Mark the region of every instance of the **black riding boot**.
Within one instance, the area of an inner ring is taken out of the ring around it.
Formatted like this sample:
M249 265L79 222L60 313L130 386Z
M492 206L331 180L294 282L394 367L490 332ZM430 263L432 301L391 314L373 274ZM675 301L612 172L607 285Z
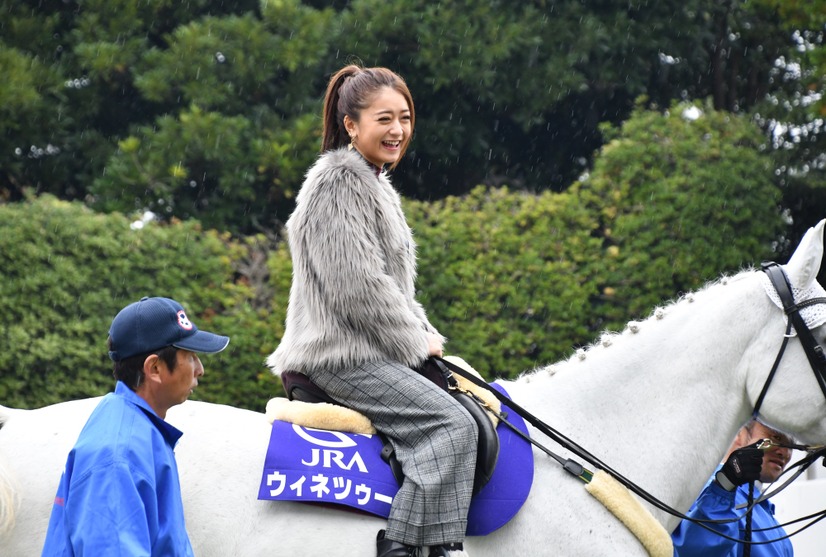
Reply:
M453 543L440 545L431 547L429 553L428 557L447 557L449 551L463 551L463 544L460 542L455 542Z
M385 538L385 530L381 529L378 533L377 538L377 553L378 557L418 557L419 553L417 547L407 545L403 543L391 540Z

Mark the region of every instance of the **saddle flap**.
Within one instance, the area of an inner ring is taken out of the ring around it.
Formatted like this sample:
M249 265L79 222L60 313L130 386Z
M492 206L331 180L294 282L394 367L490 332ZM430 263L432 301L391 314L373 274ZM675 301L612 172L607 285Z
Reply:
M476 422L479 430L477 449L477 458L474 478L473 493L475 494L488 483L493 475L499 457L500 439L495 427L489 418L487 412L474 400L469 396L463 393L453 393L454 398L460 403Z

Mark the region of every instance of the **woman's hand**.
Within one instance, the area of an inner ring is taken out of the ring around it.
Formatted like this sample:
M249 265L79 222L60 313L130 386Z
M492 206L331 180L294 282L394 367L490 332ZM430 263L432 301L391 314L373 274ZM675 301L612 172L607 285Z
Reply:
M428 344L428 355L442 357L443 355L443 345L442 336L428 332L427 334Z

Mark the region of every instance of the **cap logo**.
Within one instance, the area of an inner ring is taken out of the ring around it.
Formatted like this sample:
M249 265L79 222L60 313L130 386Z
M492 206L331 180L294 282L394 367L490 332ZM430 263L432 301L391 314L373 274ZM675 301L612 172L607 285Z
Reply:
M177 312L178 323L183 329L188 331L193 329L193 325L186 315L183 309Z

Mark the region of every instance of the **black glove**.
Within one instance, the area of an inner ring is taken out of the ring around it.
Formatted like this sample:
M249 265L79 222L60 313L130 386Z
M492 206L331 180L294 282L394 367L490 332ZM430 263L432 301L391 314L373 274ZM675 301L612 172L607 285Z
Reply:
M749 482L758 480L760 476L762 467L764 451L757 448L759 442L733 451L715 477L717 482L728 491L732 491L738 486Z

